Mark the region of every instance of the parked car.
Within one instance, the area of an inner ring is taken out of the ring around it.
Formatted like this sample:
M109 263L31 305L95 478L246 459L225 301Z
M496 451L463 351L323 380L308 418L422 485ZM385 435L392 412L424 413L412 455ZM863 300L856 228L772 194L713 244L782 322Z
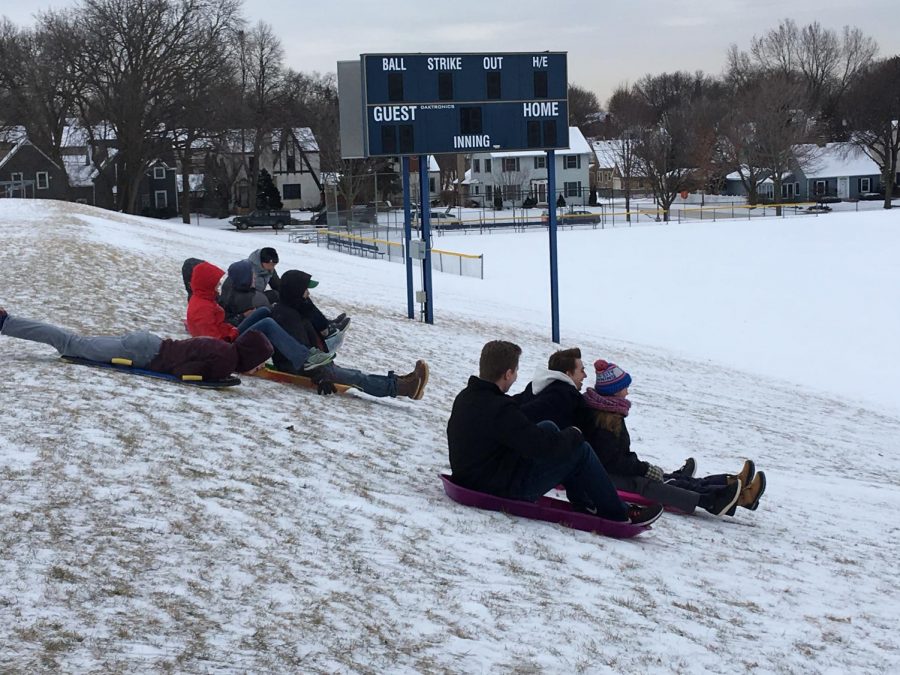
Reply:
M231 219L230 223L239 230L245 230L251 227L271 227L277 230L283 229L287 225L291 223L291 219L290 212L286 210L256 210L246 215L238 216Z
M868 201L870 200L875 201L884 199L884 194L879 192L864 192L859 195L859 200L863 200Z
M456 217L444 212L430 212L430 226L439 229L456 229L462 227L462 222ZM414 227L420 228L420 219L418 211L412 211L411 216L411 220Z
M828 213L832 211L832 208L822 203L810 206L806 209L806 213L817 214Z
M594 213L589 211L581 210L573 210L568 212L557 214L557 222L563 225L586 224L596 224L600 223L602 219L601 214ZM542 223L549 223L549 215L548 211L544 211L541 216Z

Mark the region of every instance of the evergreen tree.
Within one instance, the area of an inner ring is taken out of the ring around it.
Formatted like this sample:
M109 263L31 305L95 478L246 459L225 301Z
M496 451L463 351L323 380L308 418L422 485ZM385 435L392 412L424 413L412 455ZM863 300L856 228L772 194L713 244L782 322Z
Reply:
M564 198L562 193L560 193L556 202L556 206L561 208L566 206L566 201Z
M278 188L275 186L271 176L265 168L260 169L257 185L256 208L262 210L278 210L283 208L283 203Z

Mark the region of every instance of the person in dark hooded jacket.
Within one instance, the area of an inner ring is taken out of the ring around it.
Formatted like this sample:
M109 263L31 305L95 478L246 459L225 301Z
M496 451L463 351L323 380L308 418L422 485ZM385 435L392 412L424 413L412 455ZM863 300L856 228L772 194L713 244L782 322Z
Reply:
M335 392L335 384L352 385L373 396L380 397L404 396L417 400L423 397L429 374L428 366L422 359L416 362L413 372L398 377L392 370L385 375L368 374L356 369L341 367L332 362L314 371L312 377L320 394L327 395ZM273 308L272 317L290 336L308 346L321 346L322 337L302 310L309 296L309 288L319 285L308 273L297 270L289 270L281 277L280 298ZM277 369L287 372L297 372L276 345L273 361Z
M259 296L267 299L266 304L274 303L278 301L281 288L281 280L275 268L279 262L279 257L277 251L269 246L252 252L248 257L254 271L254 285L258 294L257 299L258 306L263 306ZM315 304L311 298L307 295L302 302L296 302L296 308L311 324L322 337L329 337L346 329L350 322L350 318L343 312L333 319L328 319Z
M256 308L270 305L264 294L258 292L254 285L254 274L252 265L249 260L242 260L231 264L228 269L227 277L224 281L217 301L225 311L225 320L236 327Z
M109 363L116 358L130 359L134 367L177 376L196 375L212 381L225 379L235 372L245 373L254 371L263 365L273 352L272 346L266 337L257 331L248 331L231 343L219 339L204 337L179 340L165 339L145 331L134 332L119 336L82 336L53 325L10 315L0 307L0 334L50 345L62 355Z

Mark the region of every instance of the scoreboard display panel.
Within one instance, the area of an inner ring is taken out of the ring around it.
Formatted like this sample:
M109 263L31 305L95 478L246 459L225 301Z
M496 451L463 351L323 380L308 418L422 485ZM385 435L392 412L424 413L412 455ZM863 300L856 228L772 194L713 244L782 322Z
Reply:
M361 55L365 138L366 153L370 156L387 156L567 148L568 144L567 58L566 52L538 52L532 53L396 54L369 54Z

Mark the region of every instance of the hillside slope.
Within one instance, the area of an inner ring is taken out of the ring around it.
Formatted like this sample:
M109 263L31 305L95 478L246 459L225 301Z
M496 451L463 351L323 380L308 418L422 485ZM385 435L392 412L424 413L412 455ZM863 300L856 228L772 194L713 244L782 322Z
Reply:
M354 322L338 361L377 372L410 370L416 358L427 358L433 372L423 401L331 397L251 378L233 390L211 391L64 364L46 347L0 336L0 605L0 670L84 672L686 672L759 670L765 672L886 672L900 668L898 585L900 478L900 418L785 383L636 345L612 343L569 329L590 360L603 355L624 365L634 375L631 439L643 457L672 468L693 453L704 472L734 471L748 455L769 475L769 489L759 510L728 519L666 516L648 533L626 542L457 506L443 495L437 475L447 468L444 429L453 398L475 368L482 343L499 337L516 340L524 349L520 386L554 348L541 329L501 313L479 322L448 299L433 327L405 319L403 267L291 244L265 233L235 233L146 220L69 204L0 200L0 307L86 332L113 333L142 328L184 338L180 262L195 255L225 266L262 245L278 245L282 270L302 267L322 280L315 297L329 312L348 311ZM492 281L457 279L443 282L457 293Z

